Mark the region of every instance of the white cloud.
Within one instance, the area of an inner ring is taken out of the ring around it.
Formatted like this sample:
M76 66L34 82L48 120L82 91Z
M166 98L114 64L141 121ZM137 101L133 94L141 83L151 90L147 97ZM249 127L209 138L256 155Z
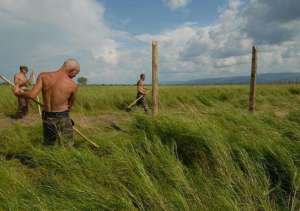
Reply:
M13 61L16 63L35 64L39 64L38 67L44 68L48 65L53 66L53 64L60 65L66 57L74 57L80 59L85 56L85 63L98 63L103 66L108 65L116 65L119 59L118 52L119 43L112 38L112 32L105 22L104 17L105 8L95 0L66 0L62 1L58 0L0 0L0 25L1 41L6 43L1 49L1 54L9 61ZM97 72L97 69L92 70Z
M166 76L173 78L177 76L176 80L184 80L202 76L206 77L224 75L233 73L244 67L249 62L252 40L246 36L246 34L238 30L239 25L242 25L244 20L237 18L240 7L240 2L236 0L229 2L229 6L221 12L216 23L208 26L200 26L196 24L185 24L173 29L162 32L162 33L153 35L147 34L136 36L137 39L148 43L153 39L158 40L159 42L162 74L164 77L164 70Z
M179 8L184 7L189 3L192 1L190 0L163 0L163 1L171 10L175 10Z
M193 78L219 76L249 74L251 58L251 48L253 44L260 43L257 36L251 36L245 28L252 21L251 8L257 8L252 5L257 4L257 0L251 1L247 4L242 4L240 0L230 0L227 6L221 10L217 21L213 24L206 26L200 26L196 24L185 24L174 29L167 30L155 35L146 34L137 36L137 39L149 42L152 38L159 41L161 55L161 69L163 69L161 75L170 76L175 80L184 80ZM294 64L299 63L294 57L300 54L299 36L287 36L280 44L267 43L258 45L259 57L259 72L281 72L296 71L300 69ZM282 23L287 33L296 31L300 32L300 22L296 19L291 19L291 22L286 22ZM260 22L266 24L260 26L261 30L269 25L260 19ZM273 14L271 7L267 7L268 12ZM283 35L274 33L274 37ZM281 24L279 19L277 24Z
M32 34L33 36L37 36L38 41L43 41L47 43L52 41L51 37L59 37L60 41L62 41L63 46L73 44L72 50L76 46L77 50L83 47L90 47L96 57L97 53L101 53L100 47L112 44L104 41L109 37L109 30L106 26L103 18L104 12L104 8L94 0L87 0L89 1L81 0L76 1L68 0L63 1L55 0L48 0L44 1L34 0L24 0L20 1L16 0L6 0L0 2L1 13L1 20L6 19L11 21L1 21L2 26L5 25L16 31L21 29L26 31L28 26L30 32L37 32L37 35ZM47 33L39 34L42 31L48 32ZM12 25L11 22L18 23ZM43 35L43 37L38 37L39 35Z
M5 70L7 75L12 75L17 69L20 64L33 64L37 70L53 68L57 68L67 57L74 57L80 60L82 69L81 74L87 76L90 82L109 83L132 83L141 72L145 72L149 79L151 68L151 39L159 40L160 66L160 80L185 80L206 77L249 74L251 51L252 44L258 44L259 60L259 72L271 72L294 71L299 70L300 40L300 22L296 12L292 13L295 18L291 18L288 14L280 10L283 21L276 17L276 24L272 26L273 36L277 39L271 39L272 34L268 30L256 32L255 30L267 28L268 19L276 14L271 7L264 7L256 0L252 0L247 4L242 4L240 0L230 0L227 6L220 11L217 20L212 24L201 26L196 23L186 23L172 29L168 29L156 34L147 33L133 36L129 32L113 30L106 22L104 17L105 7L95 0L42 0L0 0L0 32L1 36L0 61L1 70ZM189 1L168 1L173 9L186 5ZM255 24L261 24L259 28L251 31L244 28ZM288 36L283 36L280 27L284 27ZM260 17L259 23L255 22L254 16ZM263 14L269 14L266 18ZM262 0L265 4L267 0ZM280 30L276 30L278 26Z

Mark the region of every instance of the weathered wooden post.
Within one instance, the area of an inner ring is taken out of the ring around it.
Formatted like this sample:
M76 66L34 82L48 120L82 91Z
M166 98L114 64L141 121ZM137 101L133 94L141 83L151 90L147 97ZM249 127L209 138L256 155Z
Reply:
M252 49L252 58L251 71L250 88L249 105L249 110L250 112L254 112L255 110L255 105L256 87L256 81L257 63L257 52L255 46L253 46Z
M152 115L155 116L158 112L158 42L156 41L152 41Z

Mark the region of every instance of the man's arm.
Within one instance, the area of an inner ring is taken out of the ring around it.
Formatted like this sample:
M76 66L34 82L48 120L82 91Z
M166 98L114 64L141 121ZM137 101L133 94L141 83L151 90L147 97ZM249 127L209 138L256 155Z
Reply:
M77 85L74 91L69 98L68 102L68 106L70 110L74 104L75 100L76 93L77 93L78 88Z
M41 73L38 77L36 84L35 84L31 90L24 92L23 91L20 87L20 84L16 84L14 88L14 93L17 97L18 96L34 99L38 96L39 93L42 89L42 76Z

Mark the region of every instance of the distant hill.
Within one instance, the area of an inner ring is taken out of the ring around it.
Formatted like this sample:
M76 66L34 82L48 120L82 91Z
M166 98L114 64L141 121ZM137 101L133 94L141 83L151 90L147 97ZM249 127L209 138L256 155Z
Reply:
M229 77L209 78L199 79L195 80L185 81L175 81L163 82L163 84L177 84L200 85L204 85L225 84L245 84L249 83L250 77L251 76L236 76L234 77ZM300 73L293 72L290 73L272 73L258 74L257 77L257 83L261 84L278 83L300 82Z

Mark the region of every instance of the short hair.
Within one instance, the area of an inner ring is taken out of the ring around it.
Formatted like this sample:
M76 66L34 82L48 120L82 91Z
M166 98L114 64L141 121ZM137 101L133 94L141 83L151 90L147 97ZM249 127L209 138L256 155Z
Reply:
M141 75L140 73L140 78L145 77L145 74L143 72Z
M24 71L28 72L28 67L24 65L21 65L19 69L22 70L26 70Z
M68 58L70 59L65 60L63 64L63 66L66 66L71 63L76 63L74 64L79 65L79 63L76 59L72 58Z

